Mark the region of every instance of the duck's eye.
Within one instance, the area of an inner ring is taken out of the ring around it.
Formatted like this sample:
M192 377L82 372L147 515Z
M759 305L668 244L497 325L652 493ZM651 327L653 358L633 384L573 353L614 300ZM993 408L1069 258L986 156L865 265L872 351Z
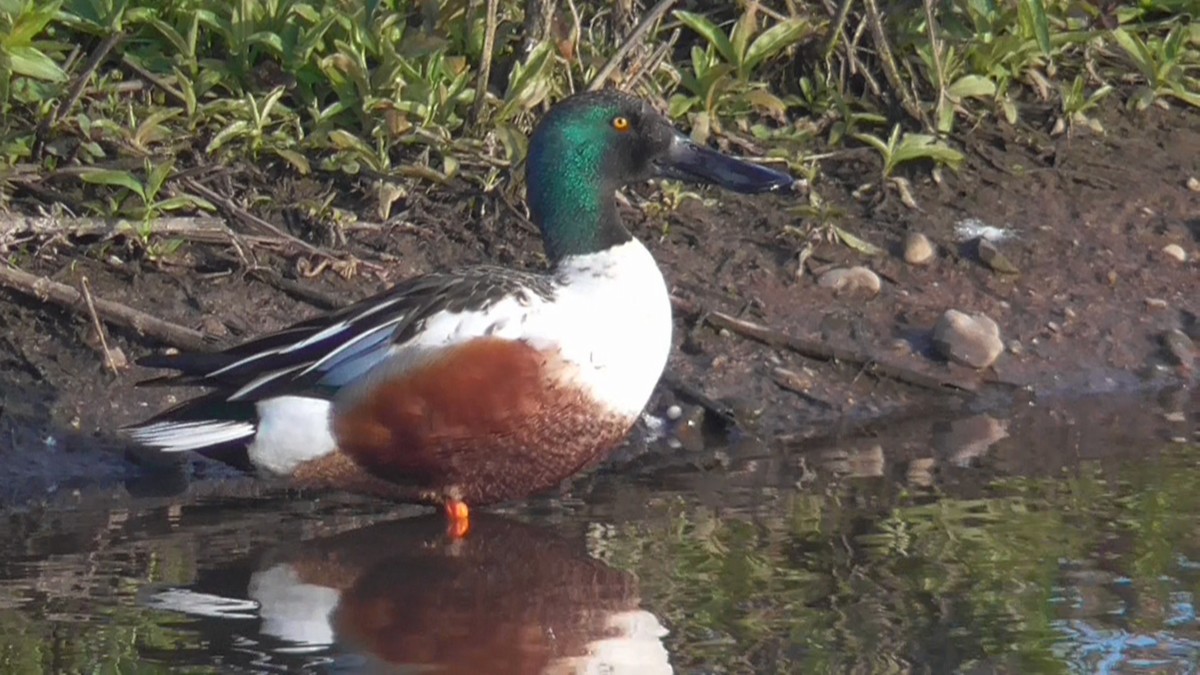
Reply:
M628 118L624 116L617 116L612 119L611 123L614 129L621 133L627 132L630 128L630 122Z

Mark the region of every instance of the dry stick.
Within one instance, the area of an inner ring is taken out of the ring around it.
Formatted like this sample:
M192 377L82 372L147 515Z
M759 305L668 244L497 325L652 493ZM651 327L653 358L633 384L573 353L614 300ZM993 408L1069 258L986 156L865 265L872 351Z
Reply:
M94 308L97 315L109 323L131 329L140 334L148 336L180 349L194 351L211 351L215 345L205 334L158 318L120 303L97 298L94 302ZM67 285L0 264L0 285L44 301L48 300L73 311L79 311L82 297L79 291Z
M114 374L118 373L119 369L110 349L102 323L97 313L93 298L90 289L87 277L85 276L80 278L80 287L88 309L92 323L102 347L106 367Z
M935 124L940 124L947 99L946 84L944 79L945 73L941 55L941 42L938 37L936 24L931 0L924 0L923 2L933 60L937 78L937 103L935 109Z
M921 123L925 123L921 109L905 87L900 75L883 26L876 0L864 0L867 13L867 20L885 76L899 98L902 106L911 117Z
M138 74L142 78L148 81L156 86L178 103L186 107L188 106L188 100L183 94L168 83L165 79L161 78L137 64L126 54L122 54L122 63Z
M273 224L253 214L239 206L230 199L224 197L205 185L197 181L187 180L185 182L189 189L199 193L203 197L224 208L240 219L254 226L264 229L309 253L331 260L336 260L337 256L330 252L315 246L283 231Z
M850 7L855 0L842 0L838 7L837 12L831 24L828 40L823 50L823 59L827 61L829 60L841 37L848 15Z
M923 373L892 363L881 362L870 354L843 347L834 346L811 340L807 340L760 324L737 318L719 311L705 310L679 298L672 297L672 305L682 313L696 315L702 320L718 328L724 328L737 334L777 348L785 348L806 357L827 361L839 361L859 366L870 372L915 386L945 393L949 390L975 391L978 387L977 382L955 377L940 377Z
M604 85L615 70L631 51L640 44L650 29L673 4L676 0L660 0L642 19L629 35L619 49L610 58L586 89L592 91L598 90Z
M111 237L138 232L139 228L127 220L84 217L36 216L24 216L17 214L0 214L0 240L9 237L32 234L39 236L54 235ZM221 218L202 216L198 217L168 217L153 219L146 224L152 234L175 236L233 234Z
M91 76L110 52L124 37L122 33L115 32L104 39L91 56L68 91L67 95L51 115L38 125L36 132L39 147L48 131L64 116L68 113L78 100Z
M499 0L487 0L484 41L480 67L477 78L476 85L475 99L472 108L472 120L478 126L481 122L480 118L482 113L489 81L493 55L495 35L497 27L497 9Z
M341 309L349 305L352 301L311 287L307 285L285 278L276 271L266 268L255 268L250 271L251 276L289 295L320 309L331 311Z

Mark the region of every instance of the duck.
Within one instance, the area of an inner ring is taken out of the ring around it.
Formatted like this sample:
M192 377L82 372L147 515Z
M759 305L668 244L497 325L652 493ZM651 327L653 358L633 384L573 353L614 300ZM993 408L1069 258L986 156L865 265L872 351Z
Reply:
M213 353L175 352L143 356L138 365L174 371L149 383L205 387L209 391L122 430L135 443L167 453L196 452L306 491L340 491L443 508L454 534L469 531L470 507L520 500L547 491L602 460L623 441L643 412L665 367L672 342L672 315L668 286L649 249L624 226L615 201L619 188L653 178L668 178L750 194L785 191L794 183L791 175L697 144L641 98L610 89L571 95L550 108L537 123L530 138L525 165L527 204L550 264L545 272L486 265L434 272L411 278L344 308Z
M202 619L191 626L219 654L222 645L255 644L253 667L297 671L319 664L322 670L382 673L435 671L442 674L543 675L591 673L665 675L674 672L664 640L668 632L661 619L644 606L638 578L592 557L583 539L495 514L476 513L470 538L446 540L441 519L431 514L403 517L301 541L283 541L204 571L189 586L145 586L138 595L142 604L156 610L175 612ZM234 648L225 658L237 659L248 651Z

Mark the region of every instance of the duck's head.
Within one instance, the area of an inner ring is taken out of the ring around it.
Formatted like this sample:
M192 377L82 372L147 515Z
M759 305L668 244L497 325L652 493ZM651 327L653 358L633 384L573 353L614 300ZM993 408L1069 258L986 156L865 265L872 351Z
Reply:
M613 90L577 94L557 104L541 119L531 138L526 168L528 200L533 219L541 229L548 256L556 261L568 256L597 252L630 239L615 210L614 192L622 186L654 177L673 178L695 183L716 184L741 193L757 193L781 189L792 184L793 179L786 174L718 153L696 144L673 127L668 120L639 99Z

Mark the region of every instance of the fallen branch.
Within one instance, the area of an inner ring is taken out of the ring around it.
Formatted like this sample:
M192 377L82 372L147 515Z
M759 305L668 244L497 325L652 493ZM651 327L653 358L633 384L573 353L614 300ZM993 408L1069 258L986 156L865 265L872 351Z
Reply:
M320 290L299 282L285 278L276 271L265 268L254 268L249 275L293 297L323 310L334 311L348 306L353 301Z
M139 232L137 226L129 220L84 217L26 216L15 214L0 215L0 240L26 235L45 236L61 235L74 236L96 236L107 238ZM221 218L201 216L197 217L167 217L154 219L145 224L145 231L157 235L182 237L205 236L223 236L227 238L233 234Z
M92 304L96 315L108 323L129 329L177 348L190 351L211 351L216 345L213 339L201 332L163 320L118 302L94 297ZM72 311L88 316L88 309L85 299L79 291L67 285L4 265L0 265L0 285L44 301L50 301Z
M483 49L481 53L481 61L477 76L475 96L471 113L472 124L481 125L481 119L490 77L497 23L497 8L500 0L487 0Z
M615 70L634 48L641 44L650 29L667 11L674 4L675 0L661 0L645 14L640 22L630 33L622 45L609 59L587 87L587 91L596 91L604 85Z
M126 366L123 355L119 362L114 352L109 346L104 328L96 308L87 277L81 277L80 286L93 327L103 352L105 365L113 374L117 374L121 368Z
M869 353L799 337L753 322L737 318L719 311L702 309L684 300L672 297L672 305L682 313L696 316L711 325L777 348L784 348L806 357L827 361L838 361L862 367L863 371L929 390L945 393L952 390L973 391L978 390L978 382L956 377L941 377L920 372L898 364L881 361Z
M681 380L668 370L661 378L664 384L682 398L702 408L708 413L714 414L727 424L737 425L737 417L731 407L714 400L697 387Z

